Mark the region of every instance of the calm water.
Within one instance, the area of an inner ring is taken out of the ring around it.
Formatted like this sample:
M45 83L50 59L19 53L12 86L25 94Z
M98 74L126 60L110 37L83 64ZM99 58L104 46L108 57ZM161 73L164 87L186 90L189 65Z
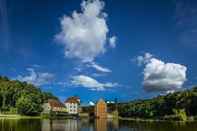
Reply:
M100 120L90 121L85 119L81 120L74 120L70 119L66 120L41 120L36 119L32 120L0 120L0 131L197 131L197 124L196 122L188 123L179 123L159 122L130 122L126 121L108 120Z

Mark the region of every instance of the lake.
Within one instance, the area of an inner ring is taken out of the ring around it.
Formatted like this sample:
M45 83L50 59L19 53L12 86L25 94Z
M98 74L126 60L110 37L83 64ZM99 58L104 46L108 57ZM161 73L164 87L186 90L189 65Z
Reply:
M0 119L0 131L197 131L197 122L182 123L174 122L136 122L128 121L108 120L105 119L91 120L86 119L78 120L69 119L65 120L53 120L27 119L23 119L19 120L13 119Z

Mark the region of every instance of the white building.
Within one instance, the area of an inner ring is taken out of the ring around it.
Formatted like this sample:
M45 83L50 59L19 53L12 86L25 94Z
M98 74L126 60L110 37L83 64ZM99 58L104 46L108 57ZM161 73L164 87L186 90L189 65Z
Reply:
M67 108L68 113L70 114L77 115L79 113L79 109L80 101L79 97L69 97L64 103L66 108Z

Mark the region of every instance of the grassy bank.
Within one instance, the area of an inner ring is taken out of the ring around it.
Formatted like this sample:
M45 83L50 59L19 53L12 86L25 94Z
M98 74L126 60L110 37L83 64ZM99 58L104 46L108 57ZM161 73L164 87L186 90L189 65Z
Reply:
M87 118L87 114L80 114L79 116L71 115L64 115L50 114L52 115L48 114L43 114L35 116L31 116L16 114L0 114L0 119L70 119L83 118Z
M44 115L32 116L28 116L16 114L0 114L0 119L73 119L77 117L69 116L57 116L53 115L53 116L48 115Z
M154 119L150 119L146 118L148 119L143 118L139 118L125 117L119 117L119 120L132 121L146 122L155 122L168 121L168 120Z
M42 117L40 116L27 116L16 114L0 114L0 119L39 119Z
M35 116L27 116L16 114L0 114L0 119L74 119L79 118L83 119L87 119L90 117L86 114L81 114L77 117L71 116L67 115L69 116L51 116L53 117L47 116L41 116L43 115ZM146 118L142 118L126 117L120 117L119 115L118 119L120 120L129 121L145 122L167 122L165 121L174 122L192 122L197 120L197 119L194 118L197 118L197 117L188 117L187 120L184 121L171 119L162 119Z
M197 121L196 117L197 119L197 117L193 116L189 117L187 117L187 119L183 121L184 120L179 120L172 118L174 117L167 119L163 118L161 119L147 118L141 118L127 117L121 117L119 116L118 118L119 120L132 121L147 122L167 122L165 121L172 122L192 122Z

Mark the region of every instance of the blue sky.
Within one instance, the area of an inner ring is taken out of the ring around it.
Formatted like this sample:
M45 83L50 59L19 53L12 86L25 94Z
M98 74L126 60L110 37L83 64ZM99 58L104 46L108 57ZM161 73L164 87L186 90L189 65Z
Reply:
M121 101L126 101L136 99L150 98L159 94L178 90L191 87L197 83L197 63L195 59L197 55L197 2L194 0L167 0L163 1L149 0L127 0L121 1L109 0L105 1L97 0L88 1L78 0L45 0L41 1L29 0L0 0L0 75L5 75L12 79L17 79L31 83L36 85L43 90L52 92L62 100L72 95L79 95L84 102L95 101L101 97L111 100L117 98Z

